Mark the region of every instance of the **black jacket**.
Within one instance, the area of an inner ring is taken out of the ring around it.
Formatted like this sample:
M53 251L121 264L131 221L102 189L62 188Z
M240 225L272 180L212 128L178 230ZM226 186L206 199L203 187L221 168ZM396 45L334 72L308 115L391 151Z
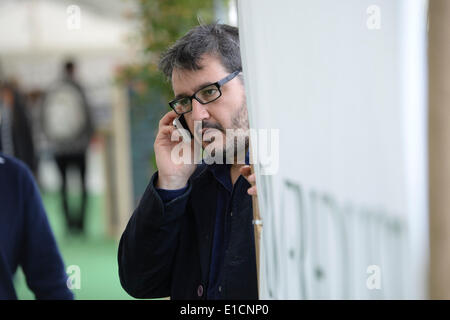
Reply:
M122 287L132 296L138 298L154 298L170 296L173 300L184 299L206 299L207 293L211 251L214 227L218 182L204 164L198 166L188 182L188 189L184 194L164 205L154 186L158 173L154 174L138 206L134 212L120 240L118 255L119 274ZM230 218L230 241L224 257L222 297L226 299L258 299L254 237L252 221L253 215L251 197L246 193L250 185L241 175L236 182L232 207L234 213Z
M12 110L12 140L14 151L13 156L21 160L27 165L34 175L36 175L37 169L37 157L35 152L35 148L32 135L32 129L29 117L28 117L24 98L15 90L13 90L14 98L14 104ZM0 137L0 151L4 151L1 145L1 136ZM1 129L0 134L1 135Z

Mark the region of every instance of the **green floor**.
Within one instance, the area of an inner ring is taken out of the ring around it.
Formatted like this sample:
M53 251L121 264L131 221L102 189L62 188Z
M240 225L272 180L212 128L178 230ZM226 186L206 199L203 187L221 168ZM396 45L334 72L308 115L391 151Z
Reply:
M47 211L48 217L66 266L73 265L79 266L81 273L81 288L73 290L76 299L132 299L121 287L118 276L117 255L117 240L109 239L105 236L103 210L103 198L99 195L90 195L86 220L87 233L83 236L66 235L65 231L64 222L59 198L57 194L53 193L43 193L43 200ZM19 268L19 270L16 275L16 288L19 299L34 299L33 293L29 291L26 285L24 276Z

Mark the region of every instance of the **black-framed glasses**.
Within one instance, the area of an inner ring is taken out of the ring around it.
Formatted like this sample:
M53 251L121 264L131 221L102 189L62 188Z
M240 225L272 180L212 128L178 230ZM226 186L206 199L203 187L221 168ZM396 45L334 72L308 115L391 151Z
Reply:
M207 104L212 102L218 99L222 94L220 88L226 83L230 81L238 75L242 71L235 71L219 81L205 86L196 91L192 96L188 97L183 97L173 100L169 102L170 107L179 115L192 111L192 99L196 99L199 103L203 104Z

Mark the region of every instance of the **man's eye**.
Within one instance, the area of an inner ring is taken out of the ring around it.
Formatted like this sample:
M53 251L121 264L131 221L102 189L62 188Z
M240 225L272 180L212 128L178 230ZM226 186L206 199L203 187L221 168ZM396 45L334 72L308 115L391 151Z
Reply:
M208 96L209 94L209 96L214 95L217 91L217 89L216 89L210 88L212 89L205 89L207 90L203 91L203 94Z
M180 99L178 103L183 106L187 106L190 102L190 100L188 99Z

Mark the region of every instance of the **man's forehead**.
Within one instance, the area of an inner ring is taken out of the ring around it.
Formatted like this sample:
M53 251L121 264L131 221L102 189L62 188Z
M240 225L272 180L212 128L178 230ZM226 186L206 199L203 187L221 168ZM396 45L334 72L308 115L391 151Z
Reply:
M201 67L197 70L191 70L179 68L174 68L172 72L172 87L175 95L186 94L186 95L191 94L198 89L200 85L216 82L226 75L226 72L219 59L214 56L204 55L198 64Z

